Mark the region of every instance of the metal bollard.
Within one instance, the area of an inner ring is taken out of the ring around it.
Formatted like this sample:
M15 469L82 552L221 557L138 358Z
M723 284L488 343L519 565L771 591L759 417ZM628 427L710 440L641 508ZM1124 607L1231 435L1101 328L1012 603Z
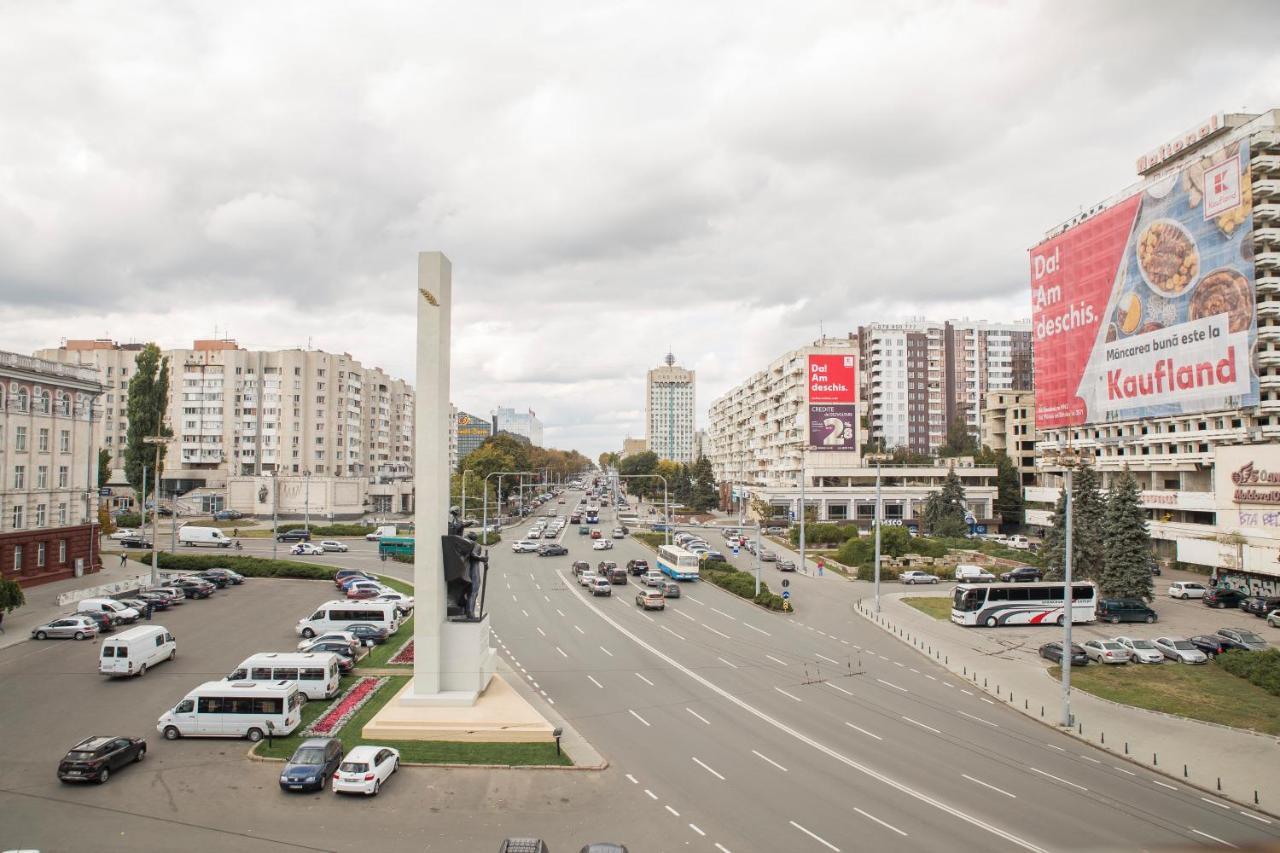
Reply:
M1153 766L1158 766L1158 755L1157 753L1153 753Z
M1101 732L1101 743L1105 745L1105 732Z
M1185 763L1184 766L1184 779L1189 778L1188 767Z
M1125 742L1124 743L1124 754L1127 755L1129 754L1129 746L1127 741Z
M1221 785L1221 778L1217 776L1217 790L1220 791L1222 790Z

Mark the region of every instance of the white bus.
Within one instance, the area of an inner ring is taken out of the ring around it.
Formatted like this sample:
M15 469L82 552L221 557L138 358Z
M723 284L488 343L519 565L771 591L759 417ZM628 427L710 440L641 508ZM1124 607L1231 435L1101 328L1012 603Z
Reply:
M277 682L286 681L295 683L307 699L327 699L333 697L338 691L340 676L337 654L328 653L269 652L255 654L241 663L225 680L232 682Z
M1058 582L1034 582L1030 583L959 583L954 589L951 622L966 626L983 625L989 627L1018 624L1049 625L1062 625L1064 621L1065 597L1065 584ZM1072 624L1096 621L1096 588L1092 582L1072 583Z
M203 684L191 691L174 707L159 718L156 729L169 741L188 736L225 737L242 737L255 742L270 734L284 736L293 732L300 725L303 696L294 682L241 682L211 681Z
M663 545L658 548L657 564L658 570L675 580L698 580L700 560L697 555L683 549L672 545Z
M321 604L311 615L299 620L295 627L296 634L307 639L327 632L344 630L348 624L358 622L370 623L387 629L388 634L393 634L400 628L399 612L396 602L372 600L348 600L338 599Z

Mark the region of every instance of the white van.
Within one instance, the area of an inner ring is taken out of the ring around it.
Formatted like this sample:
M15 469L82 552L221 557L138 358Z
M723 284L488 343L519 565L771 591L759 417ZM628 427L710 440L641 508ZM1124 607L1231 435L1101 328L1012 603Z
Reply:
M365 537L367 541L378 541L384 537L397 537L397 527L394 525L379 525L374 531L367 533Z
M232 544L233 540L225 535L223 531L217 528L185 525L178 530L178 540L181 545L188 546L209 545L226 548Z
M995 582L996 577L979 566L970 564L958 564L955 569L954 578L957 582Z
M168 740L191 736L226 737L243 737L255 742L268 735L287 736L300 725L303 696L294 682L240 682L212 681L200 685L185 696L175 707L161 715L156 728Z
M116 636L105 638L102 643L99 659L99 672L109 676L144 676L148 668L165 661L172 660L176 657L176 639L161 625L144 625L127 630Z
M345 630L346 626L355 622L365 622L386 628L389 634L394 634L400 626L400 613L396 602L373 600L333 600L320 605L312 614L299 620L295 627L295 634L307 639L332 631Z
M108 614L112 620L113 624L130 623L135 622L141 614L135 609L127 606L112 598L87 598L75 603L79 612L99 612Z
M326 653L268 652L255 654L244 661L225 679L232 682L252 681L263 682L293 681L308 699L331 699L338 691L340 676L337 654Z
M1012 548L1022 550L1029 550L1031 546L1031 541L1025 536L1020 534L1016 534L1009 537L1006 544Z

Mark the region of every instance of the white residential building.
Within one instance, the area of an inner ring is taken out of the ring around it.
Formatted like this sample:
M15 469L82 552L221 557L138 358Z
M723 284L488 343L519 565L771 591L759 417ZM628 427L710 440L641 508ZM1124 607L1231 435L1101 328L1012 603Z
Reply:
M645 402L646 445L658 458L691 464L695 459L696 423L695 371L679 367L673 354L668 353L662 365L647 371Z

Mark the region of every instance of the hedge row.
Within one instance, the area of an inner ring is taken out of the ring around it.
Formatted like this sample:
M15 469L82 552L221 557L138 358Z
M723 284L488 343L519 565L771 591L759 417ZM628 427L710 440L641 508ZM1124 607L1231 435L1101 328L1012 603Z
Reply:
M791 610L790 605L779 595L772 593L765 582L761 582L759 595L755 591L755 579L751 573L732 571L713 571L705 575L708 581L736 595L773 610Z
M822 544L839 545L851 539L856 539L859 535L859 528L854 524L841 525L832 523L805 524L806 547ZM799 540L799 525L793 525L789 531L789 535L791 543L798 546Z
M1264 651L1230 650L1218 656L1216 660L1226 671L1244 679L1274 695L1280 695L1280 649L1271 648Z
M275 560L246 556L232 556L159 552L158 568L175 571L201 571L212 568L228 568L248 577L265 577L303 579L332 580L337 569L331 566L312 565L286 560ZM151 559L150 551L130 555L131 559L149 566Z
M947 568L934 566L916 566L910 570L921 571L939 578L944 581L950 579ZM890 566L882 561L880 572L880 577L882 581L898 579L901 572L907 569ZM870 564L858 566L857 576L858 580L867 581L873 581L875 576L874 561Z

